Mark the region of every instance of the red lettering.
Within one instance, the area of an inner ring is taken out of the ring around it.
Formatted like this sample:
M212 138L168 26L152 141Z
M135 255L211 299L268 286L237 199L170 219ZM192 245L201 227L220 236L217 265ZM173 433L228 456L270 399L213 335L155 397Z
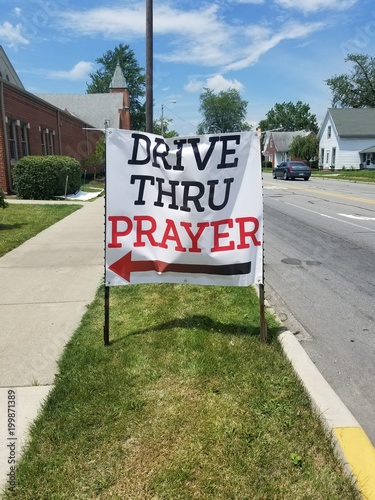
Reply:
M149 241L152 246L158 246L158 243L154 240L153 234L157 227L156 221L153 217L149 216L134 216L134 220L137 224L136 229L136 240L134 243L134 247L143 247L147 244L142 240L143 237L147 237ZM143 228L143 222L149 222L149 228Z
M220 246L219 240L223 238L227 238L230 236L229 232L225 232L219 233L219 226L226 225L230 228L234 227L233 226L233 219L223 219L225 220L211 222L210 226L211 225L214 229L214 245L211 249L212 252L225 251L230 250L234 250L235 246L234 241L230 241L228 245Z
M180 252L201 253L205 245L199 246L204 232L206 238L210 238L212 243L211 252L219 252L246 249L252 246L262 246L257 234L260 226L259 220L254 217L241 217L234 219L224 219L217 221L195 223L180 221L178 225L173 219L157 220L153 216L142 215L131 218L124 216L109 216L108 220L111 224L111 240L108 244L108 248L121 248L123 244L120 239L130 235L134 247L144 247L148 244L154 247L160 247L166 249L170 248ZM154 237L156 229L163 230L163 234L160 244ZM191 244L185 248L182 242L187 235Z
M256 234L259 228L259 222L257 218L251 217L243 217L241 218L236 218L235 221L239 226L240 242L237 246L237 249L242 249L249 248L250 244L246 242L246 237L250 237L252 241L254 246L260 246L262 242L257 239ZM253 228L250 232L245 230L245 224L250 222L253 226Z
M166 219L166 228L161 243L158 245L162 248L168 248L168 246L166 242L169 240L177 242L176 243L175 250L178 251L182 252L186 252L186 248L183 247L176 227L174 221L170 219Z
M202 251L198 246L198 241L202 234L205 229L209 226L209 222L205 222L197 223L198 230L195 234L191 231L192 223L184 222L180 222L180 224L186 231L188 235L192 242L192 246L189 248L189 252L194 252L199 253Z
M132 222L130 218L125 216L109 216L108 219L112 224L111 238L111 242L108 244L108 248L121 248L122 244L118 242L118 238L126 236L131 232L132 228ZM126 228L123 232L118 229L118 224L121 222L126 224Z

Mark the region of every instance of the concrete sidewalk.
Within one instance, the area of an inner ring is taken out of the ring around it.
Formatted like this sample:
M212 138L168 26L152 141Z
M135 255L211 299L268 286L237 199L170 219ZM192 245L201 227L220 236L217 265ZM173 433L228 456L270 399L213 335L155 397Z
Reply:
M27 438L28 427L35 418L42 403L52 386L57 369L57 362L67 342L79 324L88 304L92 302L104 272L104 198L98 198L26 242L0 259L0 314L1 322L0 351L0 484L2 488L9 482L14 448L11 443L15 444L17 459ZM8 426L8 407L15 410L16 427L13 437Z

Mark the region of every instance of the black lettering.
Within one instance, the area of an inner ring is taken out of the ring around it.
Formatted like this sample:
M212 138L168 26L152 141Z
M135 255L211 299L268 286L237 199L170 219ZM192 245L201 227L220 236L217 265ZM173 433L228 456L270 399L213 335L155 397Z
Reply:
M203 159L202 159L197 145L200 141L200 139L198 138L194 138L188 139L188 143L192 145L193 150L198 169L201 171L205 169L210 158L215 147L215 145L220 139L220 137L215 137L215 136L209 138L210 145L207 152Z
M161 178L157 178L155 179L158 185L158 197L156 202L154 202L154 205L159 207L163 207L165 205L163 204L162 199L163 195L171 197L172 201L168 206L168 208L176 210L180 207L176 204L176 186L179 185L179 181L175 181L169 180L169 184L171 187L171 191L166 191L162 189L162 184L164 184L165 180Z
M225 168L230 168L237 167L238 163L238 158L234 158L234 161L231 163L226 163L227 159L225 158L229 155L232 155L236 153L236 149L228 149L228 141L235 141L236 145L240 144L240 136L238 135L234 135L230 136L222 136L220 140L221 140L223 145L222 147L222 151L221 162L217 166L218 169Z
M131 184L135 184L136 181L140 181L138 194L138 198L134 203L134 205L145 205L145 200L143 199L145 186L146 181L150 181L150 185L154 185L154 177L150 176L140 175L132 175L130 180Z
M183 145L187 143L187 139L180 139L174 141L174 144L177 145L176 161L176 165L173 166L173 170L182 171L184 170L184 166L182 164L182 155Z
M133 165L143 165L147 164L150 160L151 154L150 155L151 140L145 135L137 133L133 133L131 136L134 140L133 150L132 155L132 159L128 160L128 164ZM138 159L138 151L140 147L144 153L146 157L142 159ZM141 140L145 142L141 144L140 142Z
M234 180L234 178L228 178L223 181L226 186L224 200L221 205L215 205L214 201L215 193L215 186L219 184L219 180L212 180L207 182L207 183L210 187L209 191L208 204L210 209L213 210L217 211L221 210L227 205L230 193L230 186L231 184Z
M179 208L183 211L190 212L192 210L188 206L188 202L191 201L193 202L195 206L197 211L200 212L204 211L204 207L201 206L199 200L203 195L205 191L204 185L200 182L188 181L182 181L181 184L184 188L183 195L183 205ZM190 194L190 187L194 187L198 188L198 192L194 195Z
M155 145L153 151L153 161L152 165L155 167L161 168L157 160L158 156L161 159L165 170L171 170L171 165L167 162L166 158L168 155L170 149L168 145L166 144L162 138L157 138L156 136L155 141ZM164 151L160 151L160 152L157 151L160 145L164 144L165 149Z

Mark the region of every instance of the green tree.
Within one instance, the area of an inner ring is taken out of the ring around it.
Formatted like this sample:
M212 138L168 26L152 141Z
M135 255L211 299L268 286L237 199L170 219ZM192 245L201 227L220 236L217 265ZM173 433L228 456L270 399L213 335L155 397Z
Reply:
M316 116L310 112L310 106L299 101L295 104L291 102L285 103L276 103L274 107L266 114L266 119L259 121L259 126L263 131L278 129L281 131L291 131L308 130L317 134L319 129Z
M96 59L96 63L102 66L95 72L90 74L91 83L87 85L86 93L108 93L111 80L113 76L117 63L119 63L125 77L128 86L130 98L130 103L131 125L133 130L145 130L145 105L144 101L145 91L145 80L144 69L139 66L134 53L128 45L121 44L113 50L107 51L103 56Z
M168 138L176 137L179 135L177 131L173 130L168 130L169 126L173 121L172 119L167 118L163 118L163 137ZM159 120L154 120L153 125L153 133L157 135L162 135L161 130L161 116Z
M200 97L200 106L199 110L203 116L203 121L198 125L197 132L198 135L209 133L220 133L246 131L252 128L245 120L248 101L243 100L237 90L233 89L229 89L226 91L222 91L217 94L211 89L205 88Z
M95 146L95 150L82 159L81 163L82 169L86 170L90 173L96 173L100 175L104 172L105 162L105 136L103 135L97 142Z
M349 74L344 74L333 77L325 81L331 90L332 98L332 107L375 107L375 58L367 55L355 54L350 54L346 57L345 62L351 62L354 66L352 70Z
M307 161L317 156L318 152L318 146L319 142L315 134L310 134L306 136L296 136L293 140L290 146L289 151L292 156L303 159Z

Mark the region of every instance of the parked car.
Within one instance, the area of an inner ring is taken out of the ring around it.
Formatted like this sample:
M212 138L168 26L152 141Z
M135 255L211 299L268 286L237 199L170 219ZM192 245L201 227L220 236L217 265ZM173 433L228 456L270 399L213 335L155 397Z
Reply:
M299 161L287 161L280 164L276 166L273 171L273 179L279 178L283 178L285 180L291 179L302 178L307 181L311 175L311 168L303 162Z

